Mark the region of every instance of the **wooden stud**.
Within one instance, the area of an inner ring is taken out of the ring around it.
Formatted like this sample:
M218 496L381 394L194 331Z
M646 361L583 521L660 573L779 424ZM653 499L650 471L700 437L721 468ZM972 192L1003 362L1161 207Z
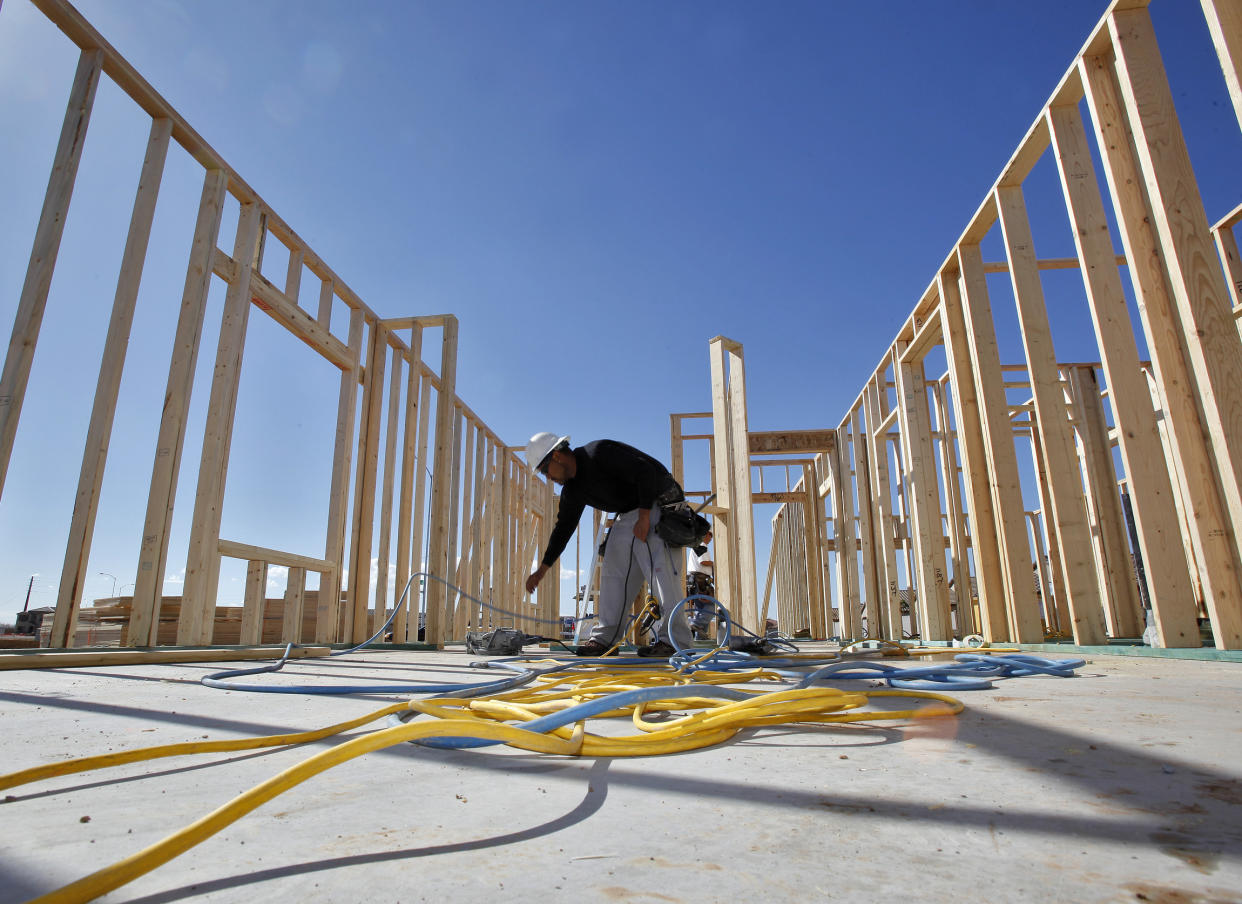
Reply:
M1185 334L1178 326L1178 316L1152 221L1156 218L1147 198L1111 55L1083 58L1080 66L1121 236L1128 258L1136 263L1130 269L1155 375L1164 402L1163 407L1174 452L1171 463L1191 505L1190 534L1218 648L1231 649L1242 642L1242 592L1238 579L1236 540L1215 471Z
M102 50L84 49L80 55L71 91L18 306L8 351L0 378L0 493L6 478L33 359L86 136L104 58Z
M954 576L959 609L972 612L975 630L989 640L1009 639L1010 631L1004 605L1005 588L1001 570L999 545L987 470L987 458L981 418L961 300L961 275L954 270L945 270L937 276L936 285L940 301L941 328L948 365L946 377L958 445L947 465L961 480L963 511L970 538Z
M882 421L879 376L873 376L864 390L867 410L868 431L863 441L869 443L867 454L870 462L871 482L870 492L872 505L877 583L880 588L879 603L879 622L871 626L875 637L900 641L903 633L896 555L894 520L892 509L892 489L889 475L887 441L884 432L872 429L870 425Z
M929 402L922 359L900 361L903 343L899 342L895 349L899 358L894 365L899 401L900 440L905 470L904 478L908 486L913 539L915 581L921 626L922 640L952 640L952 624L947 585L944 536L942 528L941 497L932 444Z
M1082 271L1115 419L1146 571L1157 628L1164 646L1200 645L1187 569L1180 546L1172 487L1163 459L1150 396L1140 369L1134 336L1113 254L1111 236L1099 192L1083 125L1076 107L1049 107L1048 116L1058 169L1079 255L1084 262Z
M538 506L540 481L536 480L530 468L519 468L517 506L514 514L517 538L515 558L518 567L514 571L512 589L512 611L519 613L516 624L524 630L528 630L530 626L529 618L537 605L531 595L526 593L522 577L531 571L539 543L536 532L530 528L530 521L541 522L542 516ZM533 511L539 512L533 520L522 515ZM559 564L554 568L559 572Z
M1026 512L1030 538L1035 555L1035 560L1032 572L1036 587L1035 591L1040 601L1044 618L1044 629L1046 634L1060 635L1062 631L1062 624L1058 619L1057 606L1052 602L1055 592L1050 573L1055 557L1049 555L1041 523L1045 521L1040 512Z
M1242 127L1242 77L1239 72L1242 67L1242 6L1235 0L1201 0L1203 11L1217 52L1236 117Z
M797 539L801 531L799 506L786 506L783 532L785 569L784 592L791 610L795 613L796 623L800 630L805 630L814 637L813 629L805 599L805 558L801 553Z
M684 455L682 433L682 419L685 415L677 414L670 414L670 423L671 475L684 488L684 468L683 459Z
M429 440L428 436L430 419L432 385L424 374L420 393L417 451L415 465L416 470L413 523L411 539L411 550L415 572L428 572L429 558L423 558L426 554L423 540L426 523L425 511L426 503L426 481L429 471L426 465ZM418 586L411 588L408 612L407 638L413 642L417 637L422 606ZM424 589L433 582L424 576L419 582Z
M529 571L525 566L535 555L526 556L529 533L536 529L541 534L545 534L542 525L547 524L538 514L524 515L527 511L526 492L529 469L520 463L514 461L511 465L511 487L509 516L508 573L503 608L509 612L519 612L529 598L524 589L524 577ZM540 526L533 529L529 521Z
M1084 462L1082 469L1086 481L1088 505L1100 564L1098 570L1103 589L1102 596L1109 604L1111 625L1114 637L1132 637L1142 633L1142 609L1125 531L1125 526L1105 416L1094 366L1079 366L1066 368L1072 417L1077 427L1079 453Z
M821 457L829 475L834 535L836 542L835 577L839 592L840 637L862 637L859 619L860 600L858 589L857 539L855 533L855 513L852 483L848 479L849 470L847 461L848 447L844 429L838 428L835 449ZM827 634L833 634L831 606L828 606Z
M916 598L917 589L910 530L911 521L907 499L908 485L902 452L900 434L891 432L887 427L884 435L890 475L896 475L893 487L896 509L893 518L895 548L899 555L898 568L898 582L904 576L906 598L911 636L919 636L921 631L921 620ZM894 421L899 413L896 407L892 413Z
M718 596L725 601L733 616L740 618L742 614L736 610L739 593L735 547L734 517L736 492L733 483L732 445L729 441L731 412L728 402L728 388L724 338L718 337L709 342L709 357L712 398L714 449L714 470L712 490L716 495L716 515L714 522L713 536L715 547L715 579Z
M349 479L352 467L358 388L361 369L364 316L361 310L353 310L350 315L349 346L354 362L350 370L343 372L340 379L325 550L325 558L333 563L333 569L321 576L317 603L315 640L320 643L344 640L339 633L342 576L345 569L345 541L346 519L349 508Z
M810 576L804 539L806 515L805 507L799 504L786 505L788 526L786 538L789 566L789 584L791 592L791 598L812 638L819 638L824 636L816 630L816 617L807 592Z
M756 594L754 534L749 453L749 439L744 366L741 344L731 343L727 351L729 358L728 372L730 417L728 423L730 431L729 440L733 446L731 459L734 470L731 481L734 495L732 533L737 595L733 599L735 617L740 616L741 625L762 634L758 618Z
M771 534L773 538L772 548L769 556L762 599L761 616L764 621L769 617L771 597L774 584L774 577L776 569L777 550L775 539L777 535L777 529L776 525L778 516L774 516L772 523ZM779 600L777 618L780 623Z
M455 534L451 545L450 562L455 562L455 585L464 591L470 585L471 549L470 534L473 526L472 519L471 497L474 487L473 475L474 467L474 425L470 419L459 416L457 429L463 438L458 450L460 464L456 467L454 494L454 505L460 504L459 514L453 520L459 525L460 541ZM454 638L462 639L470 622L469 613L470 601L459 592L454 609Z
M777 600L777 613L778 623L786 626L786 631L792 635L796 633L801 626L798 621L796 613L789 598L787 568L787 551L785 539L785 522L786 508L782 506L774 517L772 522L773 552L776 562L774 572L773 591Z
M428 572L442 579L450 579L448 552L451 523L451 496L457 357L458 321L450 315L442 323L440 390L436 408L435 442L430 518L430 538ZM438 647L443 647L448 595L446 586L438 581L427 581L426 641Z
M124 250L89 423L60 583L56 615L53 621L51 646L69 646L75 633L77 612L82 602L82 589L87 573L97 512L128 344L172 127L171 120L161 119L152 123Z
M487 528L489 481L491 476L488 467L491 458L490 443L483 431L479 430L476 437L475 450L475 480L473 489L474 505L471 521L470 542L470 559L471 563L470 580L467 586L468 592L477 599L482 599L482 580L483 562L488 536ZM471 601L472 622L477 630L482 623L479 604Z
M305 568L293 567L288 570L281 631L281 641L287 643L299 643L303 642L302 632L305 592Z
M381 496L380 531L375 603L376 617L385 622L388 617L388 579L391 567L392 512L396 469L396 445L401 401L402 375L402 357L394 354L390 379L388 416L385 437L384 469ZM394 593L399 595L401 588L396 586Z
M497 444L492 450L488 491L488 541L484 554L485 558L480 596L491 605L495 603L497 590L496 568L500 560L507 527L502 506L501 477L511 451L502 444ZM489 617L492 610L488 609L484 614Z
M1056 528L1048 531L1064 577L1068 606L1075 642L1081 645L1099 645L1105 641L1105 628L1081 478L1072 439L1041 282L1035 265L1036 255L1021 186L1003 186L996 189L996 203L1010 267L1010 273L1033 396L1039 447L1046 467L1046 488L1051 508L1046 508Z
M371 571L381 415L383 410L384 382L388 346L386 328L376 323L371 329L363 392L352 520L348 588L349 615L345 623L345 642L354 643L364 641L370 634Z
M1029 577L1032 560L1024 523L1021 491L1013 439L1010 429L995 332L979 246L973 243L958 246L958 264L961 275L961 306L966 332L987 462L987 469L993 500L1007 615L1012 639L1022 643L1041 642L1043 637L1033 585Z
M814 461L803 464L802 484L805 498L801 501L803 554L806 566L806 582L805 586L812 636L822 639L831 635L831 612L825 613L824 572L820 540L823 532L823 503L819 496ZM756 614L756 624L761 630L763 625Z
M256 645L262 642L262 636L268 568L267 562L251 560L248 565L239 642L243 645Z
M300 287L301 277L304 264L304 252L299 246L288 250L288 260L284 293L285 297L295 305L299 305Z
M405 365L406 381L404 410L402 414L403 436L399 493L396 561L396 588L397 598L393 604L400 609L393 621L393 634L395 642L406 642L408 621L414 589L411 585L404 599L402 599L411 575L418 569L411 564L411 543L416 437L419 408L421 349L421 331L414 330Z
M819 579L822 590L822 606L825 620L824 637L829 638L836 635L834 628L834 594L832 588L832 578L836 571L836 558L835 541L826 541L826 533L822 530L816 538L820 571ZM821 528L825 526L825 519L821 518ZM854 620L858 621L858 615L855 609Z
M500 473L506 462L507 450L503 445L494 444L490 447L486 493L487 497L484 540L478 586L478 597L491 605L495 598L493 573L502 539L504 526L500 502ZM490 623L492 610L485 607L481 614L481 622L485 625Z
M212 168L205 174L179 316L175 332L167 385L156 447L131 611L130 637L139 644L156 645L158 641L158 618L167 562L169 538L190 402L212 272L211 259L216 249L228 176L221 170Z
M968 557L968 543L966 535L966 520L962 507L962 493L958 472L957 434L951 425L944 382L931 383L935 428L940 446L940 481L944 489L950 558L957 599L956 622L955 627L958 635L964 637L978 632L979 628L975 621L972 600L972 586Z
M242 204L234 245L234 259L248 262L240 267L226 294L200 461L197 490L191 528L183 597L177 632L177 645L210 644L218 587L219 563L218 543L228 462L250 303L251 262L258 244L261 212L256 204Z
M531 510L531 469L523 467L515 467L513 521L515 527L508 598L505 608L509 613L515 613L515 625L525 629L525 615L531 605L531 595L524 589L522 577L529 572L535 553L534 531L528 529L522 514Z
M330 333L332 313L335 294L334 285L330 279L322 279L316 321L323 330Z
M1213 234L1219 256L1227 276L1227 285L1235 319L1242 330L1242 324L1237 318L1242 307L1242 259L1232 226L1219 224L1213 228Z
M514 496L514 472L518 466L514 458L507 457L502 463L499 488L500 498L500 519L502 523L502 533L498 540L494 554L493 585L493 601L500 608L509 608L510 602L511 573L515 570L512 565L514 544L513 500Z
M686 491L684 472L684 443L682 426L683 414L670 414L670 455L671 461L670 472L676 482ZM684 550L680 549L673 550L669 550L683 577L686 575L686 556Z
M1217 474L1235 532L1235 544L1242 557L1242 552L1242 461L1242 340L1235 325L1222 273L1212 251L1209 226L1162 63L1148 12L1144 9L1115 11L1109 20L1124 101L1146 190L1155 214L1153 223L1160 241L1168 277L1202 405L1202 413L1212 445Z
M558 573L555 581L540 594L542 624L537 624L533 633L540 634L548 634L552 631L559 631L559 624L549 624L559 619L561 604L561 584L558 565ZM552 522L555 503L553 485L548 481L543 488L544 499L543 511L548 513L548 523ZM532 555L538 555L538 538L532 533ZM684 576L684 567L681 572Z
M463 455L462 448L465 417L459 409L455 409L453 419L449 515L446 560L446 579L455 586L447 588L445 623L446 639L462 640L462 635L457 633L455 616L460 599L457 587L460 587L459 562L458 554L460 534Z
M861 584L865 601L865 615L867 622L866 636L877 638L883 636L880 632L881 616L881 588L885 586L878 574L874 549L876 536L873 515L872 479L867 439L863 427L865 402L856 406L850 416L851 444L855 458L854 479L858 502L857 534L861 564L850 562L849 567L853 575L861 568Z
M1204 598L1204 587L1201 579L1197 560L1190 534L1189 520L1195 504L1189 498L1186 487L1181 483L1176 468L1170 468L1170 477L1174 490L1172 496L1178 519L1179 535L1183 552L1189 571L1194 597L1200 603ZM1168 425L1168 418L1164 416L1163 405L1158 387L1149 369L1144 369L1153 407L1157 413L1157 430L1166 462L1174 461L1175 455L1173 440ZM1206 614L1202 605L1196 605L1196 617Z
M789 527L786 507L779 509L779 520L777 525L778 557L776 591L778 602L778 620L782 623L789 625L792 633L796 633L808 627L797 608L792 597L788 540Z
M1036 483L1040 499L1040 509L1033 525L1032 535L1035 541L1035 571L1043 576L1041 601L1045 632L1051 630L1061 633L1072 631L1072 620L1067 602L1069 596L1062 566L1061 555L1049 553L1059 549L1061 542L1055 517L1050 519L1046 514L1053 511L1047 465L1038 429L1023 431L1029 437ZM1097 582L1096 589L1098 595L1099 587Z
M476 600L481 598L481 580L482 562L486 546L488 509L487 505L490 453L490 440L480 423L476 432L473 451L473 483L470 489L472 501L468 529L463 535L463 542L466 546L465 552L470 564L465 589ZM472 600L468 602L472 625L476 631L481 624L481 608L478 602Z

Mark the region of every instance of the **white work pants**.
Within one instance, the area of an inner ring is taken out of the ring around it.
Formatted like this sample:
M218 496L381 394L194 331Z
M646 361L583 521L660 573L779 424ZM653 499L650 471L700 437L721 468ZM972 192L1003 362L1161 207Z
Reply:
M660 513L658 507L651 512L651 529L644 544L632 533L638 517L637 509L617 516L608 536L601 568L598 622L591 633L591 639L609 647L622 640L622 626L628 604L633 601L643 581L647 582L660 604L664 618L654 626L658 640L671 643L668 633L668 622L674 606L683 599L679 556L675 555L655 531ZM684 608L673 621L672 632L677 644L684 648L693 643Z

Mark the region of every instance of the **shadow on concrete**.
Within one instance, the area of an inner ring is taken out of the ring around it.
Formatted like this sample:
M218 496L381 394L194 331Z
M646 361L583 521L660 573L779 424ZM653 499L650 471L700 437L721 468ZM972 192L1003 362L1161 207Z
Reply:
M240 734L247 736L285 734L311 730L351 718L343 714L334 719L324 719L314 726L264 723L201 715L190 712L131 706L111 703L10 692L0 692L0 701L60 709L88 714L115 716L138 719L150 723L166 723ZM388 704L399 701L400 697L351 695L351 699L370 699L377 703ZM172 739L165 739L160 743L174 743ZM192 707L192 702L184 701L186 707Z
M1036 801L1020 797L975 802L970 766L947 770L948 779L930 788L898 773L883 797L844 790L858 763L825 755L821 787L794 786L772 770L736 780L707 775L679 774L652 765L653 760L597 761L573 781L587 780L582 802L566 814L536 827L461 843L376 852L291 865L190 885L137 900L153 904L296 875L381 862L506 846L545 836L584 822L601 809L611 786L632 788L669 797L690 796L761 808L844 814L854 818L928 824L946 833L977 830L1112 842L1173 857L1198 870L1209 873L1220 859L1242 860L1241 781L1232 773L1184 760L1168 747L1148 752L1131 744L1112 743L1102 732L1066 729L1046 720L1036 722L1000 712L970 708L956 718L919 720L897 726L857 725L786 726L742 731L726 744L742 747L795 746L794 732L802 739L796 746L836 749L941 739L955 742L949 757L986 756L1005 761L1013 770L1044 776L1055 789ZM507 749L457 750L426 748L406 743L381 752L426 764L493 771L516 778L573 769L575 761ZM0 700L255 734L289 731L287 727L80 700L5 692ZM28 888L10 869L0 869L4 900L21 900L30 893L10 890ZM219 765L220 761L124 779L130 781ZM1059 811L1048 803L1060 798L1073 803ZM306 749L336 743L329 738ZM74 790L61 788L38 797ZM823 739L805 744L809 734ZM265 750L239 758L267 755Z
M21 902L30 900L47 889L30 881L29 870L14 869L4 862L0 862L0 902Z
M513 671L497 668L473 667L466 662L451 665L418 663L401 665L354 659L315 657L289 660L278 673L285 677L338 677L354 671L450 674L469 678L464 684L495 680L514 675ZM120 665L93 670L85 667L68 667L42 670L48 674L188 684L198 684L200 679L192 677L173 677L157 674L135 674L120 670L125 669L145 668L160 670L187 670L212 674L272 665L279 661L279 656L269 660L244 660L232 662L188 663L153 663L147 666L131 665ZM442 683L423 677L421 683ZM384 680L376 676L375 682Z
M469 852L519 843L545 837L578 825L597 813L602 807L608 795L607 773L610 765L609 760L596 760L584 774L586 790L580 803L562 816L529 828L465 842L384 851L318 860L258 871L183 886L163 892L129 900L129 904L154 904L182 900L237 887L252 887L266 881L351 867L447 854Z
M286 748L270 748L229 755L220 755L211 761L192 764L179 767L145 772L137 775L103 778L97 781L61 786L46 790L29 793L11 793L6 795L0 806L7 804L18 804L35 800L103 787L114 786L188 773L272 755ZM111 772L106 768L99 773L106 776ZM97 773L93 771L89 773L78 773L93 775ZM17 786L23 788L28 786Z
M842 792L840 782L824 788L793 787L779 781L739 781L679 774L649 767L649 761L598 759L579 775L568 776L586 786L581 802L562 816L529 828L457 843L390 850L303 862L191 884L134 900L131 904L158 904L284 878L372 864L502 847L548 836L583 823L601 810L611 790L621 786L666 797L714 798L749 807L820 812L859 819L932 824L949 838L956 832L972 830L1111 842L1161 852L1207 874L1221 858L1242 859L1242 825L1235 816L1242 799L1242 784L1229 775L1151 755L1086 734L1034 724L1003 715L970 711L961 718L900 726L815 726L814 732L833 736L832 748L913 742L936 724L953 726L955 740L1023 767L1045 772L1060 784L1078 785L1077 796L1091 795L1108 801L1107 811L1098 816L1033 809L1021 801L971 803L970 770L963 768L961 784L941 786L922 800ZM571 767L575 761L532 754L496 755L497 751L430 749L402 743L401 755L440 765L501 771L512 780ZM744 730L729 743L741 747L764 746L793 728ZM1067 746L1082 750L1081 762L1068 763L1063 755ZM836 759L826 759L825 785L831 783Z

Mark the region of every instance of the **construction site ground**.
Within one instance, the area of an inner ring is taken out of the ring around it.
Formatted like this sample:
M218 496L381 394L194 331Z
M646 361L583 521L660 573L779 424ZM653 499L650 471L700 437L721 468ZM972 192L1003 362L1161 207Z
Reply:
M102 898L147 904L187 900L221 902L616 901L620 902L835 901L1242 902L1242 663L1091 654L1075 678L1031 677L998 680L992 689L956 692L967 708L956 718L748 729L716 747L673 755L633 758L568 758L506 748L433 749L405 743L342 764L288 791L172 861ZM199 680L230 665L195 663L0 671L4 772L68 758L164 744L301 731L334 723L407 698L401 694L350 696L263 694L207 688ZM327 740L294 748L155 760L13 788L0 806L0 902L18 902L55 889L150 845L281 770L339 741ZM469 665L479 658L453 648L441 652L387 650L292 662L282 672L247 679L256 683L475 682L486 676ZM632 733L628 720L589 726L604 733Z

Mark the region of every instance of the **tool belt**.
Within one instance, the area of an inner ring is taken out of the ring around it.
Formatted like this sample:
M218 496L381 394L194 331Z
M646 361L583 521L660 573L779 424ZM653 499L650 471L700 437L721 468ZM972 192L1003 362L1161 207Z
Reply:
M692 572L687 574L686 583L687 595L701 594L711 596L714 589L713 581L711 576L700 572Z
M712 527L706 518L696 512L684 498L684 493L679 485L674 483L655 500L660 510L660 518L654 528L657 535L661 537L668 546L675 547L698 546Z

